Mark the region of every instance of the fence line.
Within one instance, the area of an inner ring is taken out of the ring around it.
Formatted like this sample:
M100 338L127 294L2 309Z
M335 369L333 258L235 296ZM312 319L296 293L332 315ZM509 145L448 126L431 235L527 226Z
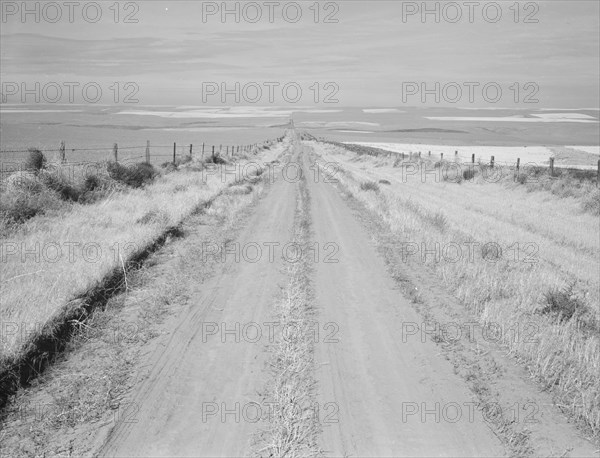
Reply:
M205 158L205 154L209 152L213 161L219 157L227 157L232 158L241 153L250 154L256 154L259 148L283 141L284 136L255 143L240 145L219 145L217 149L215 145L208 145L202 142L202 145L184 144L179 146L184 151L178 153L178 146L176 142L172 143L172 153L152 153L152 150L161 149L161 150L170 149L171 145L151 145L149 139L143 147L137 145L121 147L115 142L112 147L84 148L68 148L65 141L61 141L59 149L43 149L39 148L6 150L0 150L0 154L26 154L33 150L38 150L44 153L59 153L59 160L62 165L83 165L93 163L102 162L102 160L90 161L68 161L67 156L86 151L107 151L106 160L112 160L118 163L123 151L145 149L145 154L133 156L126 155L124 159L128 160L144 158L146 163L150 163L152 158L170 157L175 165L178 157L195 157ZM6 170L4 165L12 162L3 161L0 173L12 172L16 170ZM15 158L15 164L23 162ZM0 155L0 160L4 159Z
M425 158L432 160L432 153L429 149L426 157L421 151L415 152L409 151L408 153L385 150L381 148L371 147L349 143L340 143L327 141L321 138L320 141L333 144L361 154L365 154L373 156L395 157L399 160L406 160L411 161L415 160L419 161ZM476 163L476 158L475 153L471 153L471 162L460 161L459 155L459 151L455 149L453 160L444 160L444 153L439 153L440 163L459 163L473 166L476 164L480 166L487 165L491 168L498 166L514 167L516 176L519 174L521 166L521 158L517 158L516 162L506 161L499 162L495 160L495 156L491 154L489 162L482 163L480 155ZM555 158L550 156L548 168L550 176L555 176ZM596 185L600 188L600 159L598 159L596 169ZM594 165L587 169L578 169L574 167L557 167L559 169L592 170ZM536 165L541 168L541 165Z
M491 155L489 162L482 162L480 156L477 161L474 152L471 156L470 164L485 165L489 165L490 169L496 166L514 166L517 172L520 170L521 158L517 158L516 162L506 161L496 161L494 155ZM399 159L406 159L410 160L423 158L420 151L414 154L411 152L408 153L388 151L387 157L394 155ZM455 150L454 161L444 160L444 153L440 153L440 162L453 163L469 164L469 162L463 161L462 162L458 156L458 151ZM550 156L548 167L550 175L554 177L555 171L555 158ZM597 176L599 182L600 180L600 159L597 160ZM431 151L428 151L428 158L431 158ZM556 168L573 168L571 167L561 167L557 166ZM590 165L590 169L594 167ZM540 164L538 167L542 167Z

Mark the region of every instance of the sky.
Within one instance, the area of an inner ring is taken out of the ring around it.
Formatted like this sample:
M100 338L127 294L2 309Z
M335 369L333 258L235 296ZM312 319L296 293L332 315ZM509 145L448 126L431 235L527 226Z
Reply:
M599 106L600 1L555 0L536 2L421 2L350 0L334 2L206 2L198 1L78 2L71 12L66 2L24 2L31 12L23 16L23 3L1 0L2 18L0 25L0 74L5 104L34 103L36 95L23 95L23 88L40 93L39 103L92 103L97 87L103 95L99 103L123 103L127 100L140 105L174 105L213 106L234 105L347 107L453 106L475 108L594 108ZM82 87L93 86L85 98ZM223 7L233 12L222 17ZM71 86L72 100L67 97Z

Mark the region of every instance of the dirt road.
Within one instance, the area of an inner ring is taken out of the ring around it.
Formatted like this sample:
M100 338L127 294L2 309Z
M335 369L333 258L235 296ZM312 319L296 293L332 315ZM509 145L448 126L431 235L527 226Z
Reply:
M166 330L168 338L146 363L152 368L148 376L139 386L131 401L138 409L130 422L120 422L114 429L100 452L102 456L243 456L249 452L251 435L259 423L245 420L256 413L244 408L259 400L257 393L264 385L263 375L265 336L255 343L256 328L250 329L243 335L245 325L257 322L266 333L267 328L262 324L272 321L270 307L283 279L280 265L264 255L256 262L236 262L235 253L228 255L222 273L197 289L199 294L190 301L188 309L182 312L174 328ZM241 247L251 244L278 242L282 245L289 241L295 206L295 186L279 180L260 204L238 241Z
M316 305L321 323L336 323L338 343L327 343L321 338L316 353L317 375L321 403L337 402L339 421L323 425L322 448L329 456L341 456L501 456L505 451L473 406L467 389L454 373L449 363L439 356L435 344L430 341L423 343L419 335L413 335L403 341L402 335L423 322L407 300L397 291L369 237L334 187L320 180L309 180L312 203L312 216L315 242L322 246L333 242L339 246L338 263L317 263L315 270Z
M509 452L480 413L473 395L431 338L422 339L423 319L397 288L371 238L334 186L324 182L323 174L317 179L309 167L310 147L296 141L296 149L307 177L310 199L313 243L318 244L319 260L314 264L311 276L320 333L314 347L314 362L321 431L319 444L325 456L506 456ZM138 407L136 422L120 423L114 428L100 452L100 456L247 456L252 450L251 438L259 430L260 422L255 421L255 412L244 407L257 402L269 376L265 367L267 338L252 342L234 329L236 324L272 322L272 305L285 280L283 265L264 256L256 262L226 262L222 272L206 284L199 286L197 295L179 318L162 346L148 360L151 369L147 378L139 384L131 401ZM279 178L262 201L238 241L241 245L274 242L284 245L291 237L298 184Z

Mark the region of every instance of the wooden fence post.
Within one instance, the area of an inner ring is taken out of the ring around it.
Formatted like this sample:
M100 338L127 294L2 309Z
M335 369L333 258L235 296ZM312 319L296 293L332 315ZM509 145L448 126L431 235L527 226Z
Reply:
M515 177L517 180L519 176L520 162L520 158L517 158L516 166L516 170Z
M475 153L472 153L472 158L471 163L474 164L475 162Z
M443 162L443 153L440 153L440 162Z
M193 144L190 144L189 154L191 158L193 155Z
M550 163L550 175L553 176L554 176L554 158L552 157L549 159Z
M459 161L458 160L458 150L455 150L455 162Z
M59 155L60 153L60 159L61 163L65 163L66 162L65 147L65 142L63 141L61 141L60 146L60 150Z
M113 146L113 150L114 160L116 164L118 161L118 144L116 143L115 142Z
M204 160L204 155L205 145L203 141L202 148L202 160Z
M428 153L428 157L432 156L431 155L431 151L429 149Z
M421 158L421 151L418 152L418 157Z
M146 154L146 163L150 164L150 142L151 141L147 140L146 149L145 156Z
M173 164L175 164L176 160L176 144L174 141L173 148Z
M597 187L600 186L600 159L598 160L597 169Z
M212 149L212 162L215 163L215 147L213 144Z
M494 166L494 157L492 154L490 162L490 167L493 168Z

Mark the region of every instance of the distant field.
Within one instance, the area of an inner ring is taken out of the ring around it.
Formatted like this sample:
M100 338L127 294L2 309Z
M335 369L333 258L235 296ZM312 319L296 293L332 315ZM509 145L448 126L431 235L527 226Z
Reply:
M201 154L203 143L207 153L214 144L218 149L221 144L224 150L228 147L250 144L279 136L282 130L280 126L288 121L286 117L276 116L257 118L250 113L236 113L229 118L209 118L199 119L195 110L188 111L183 109L175 112L190 113L185 116L167 117L156 111L147 111L136 108L138 114L118 114L126 111L112 107L83 107L73 106L60 109L42 109L34 107L4 107L1 111L0 169L4 171L17 169L20 163L25 160L27 148L38 148L51 160L57 160L60 142L65 141L66 161L74 163L113 160L113 144L118 143L119 161L136 161L143 160L146 148L146 141L150 142L151 163L158 164L168 161L173 157L173 143L177 144L176 155L188 154L191 143L195 154ZM213 112L210 116L223 116ZM127 107L128 112L133 113L131 108Z
M366 108L342 107L335 105L308 107L289 105L285 107L267 106L200 107L196 106L94 106L72 105L62 106L2 105L0 109L0 150L20 150L32 147L48 150L57 149L61 141L65 141L67 150L75 149L80 156L72 154L69 160L105 160L111 154L113 143L118 143L120 149L143 146L149 140L156 154L172 154L172 145L207 144L239 145L276 137L292 116L295 124L317 137L324 137L346 142L372 142L398 144L540 147L550 148L581 144L582 152L599 155L600 135L598 128L599 110L545 110L533 108L529 110L502 109L490 110L472 109L467 112L472 119L491 117L492 121L464 121L448 120L454 116L464 114L465 110L437 107ZM536 120L539 122L502 122L505 117L520 120ZM7 155L3 154L2 161L13 160ZM97 148L84 154L83 148ZM569 122L575 120L587 122Z

